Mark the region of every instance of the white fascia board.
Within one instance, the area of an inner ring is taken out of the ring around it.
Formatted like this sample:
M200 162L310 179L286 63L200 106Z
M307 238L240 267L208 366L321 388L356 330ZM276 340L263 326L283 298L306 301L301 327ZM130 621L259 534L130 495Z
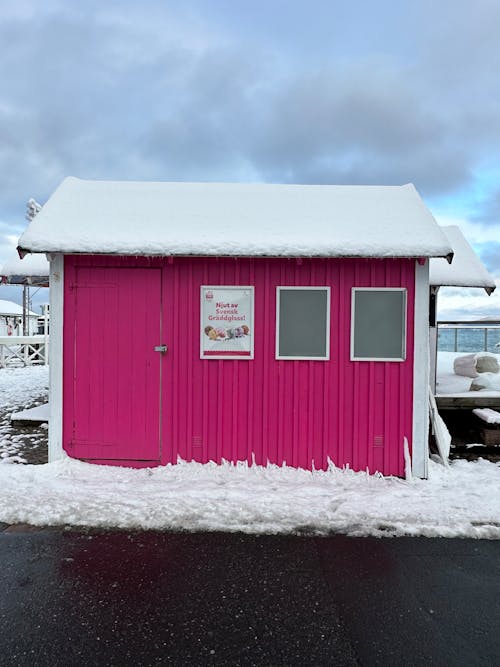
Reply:
M430 376L429 361L429 328L428 324L429 312L429 262L427 259L423 265L415 261L415 294L414 317L414 362L413 385L413 422L412 445L412 473L414 477L423 478L428 478L428 462L429 458L428 441L429 418L428 409L428 396Z
M64 293L64 256L60 254L52 254L48 256L50 263L50 307L49 368L49 426L48 459L50 463L64 457L62 432L63 416L63 315Z

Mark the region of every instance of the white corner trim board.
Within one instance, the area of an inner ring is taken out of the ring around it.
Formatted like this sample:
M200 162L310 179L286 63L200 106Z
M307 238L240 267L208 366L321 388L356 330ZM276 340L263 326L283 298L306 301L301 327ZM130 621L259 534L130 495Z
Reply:
M414 319L414 355L413 396L412 471L414 477L421 478L428 478L428 437L429 419L428 396L430 376L429 355L429 329L428 325L429 307L429 263L427 259L423 265L415 260L415 296Z
M48 461L51 462L63 458L62 434L63 388L63 310L64 288L64 256L60 254L49 254L50 270L49 284L50 288L50 328L49 349L50 353L49 380L50 409L49 417Z

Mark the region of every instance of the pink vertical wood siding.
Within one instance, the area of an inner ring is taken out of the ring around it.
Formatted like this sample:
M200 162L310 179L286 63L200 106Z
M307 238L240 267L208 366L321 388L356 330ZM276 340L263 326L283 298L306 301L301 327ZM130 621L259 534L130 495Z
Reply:
M64 443L70 455L113 463L142 465L158 451L156 410L161 403L161 455L156 457L162 464L182 459L200 461L243 460L324 469L329 457L336 465L396 475L404 475L403 440L412 441L414 260L295 259L203 258L134 258L67 256L65 267ZM408 293L406 362L350 362L351 288L356 287L405 287ZM239 285L255 285L255 360L200 360L200 285ZM276 286L331 286L330 361L275 361ZM78 306L80 288L73 289L76 274L79 285L91 280L92 284L119 279L124 294L118 308L105 289L83 289L93 301ZM70 444L75 414L91 430L94 449L73 451ZM112 426L123 405L135 405L135 411L126 417L126 427ZM89 321L103 323L118 339L90 331ZM161 276L161 288L145 279L134 282L134 272ZM154 369L161 365L161 393L158 369L145 381L141 364ZM165 356L152 352L153 347L163 342L169 346ZM82 372L82 362L74 369L75 349L77 358L88 361L89 367ZM127 382L120 380L129 372L136 375ZM134 370L121 370L129 362ZM104 442L113 441L113 452ZM116 316L119 326L110 324ZM118 345L119 353L108 347Z

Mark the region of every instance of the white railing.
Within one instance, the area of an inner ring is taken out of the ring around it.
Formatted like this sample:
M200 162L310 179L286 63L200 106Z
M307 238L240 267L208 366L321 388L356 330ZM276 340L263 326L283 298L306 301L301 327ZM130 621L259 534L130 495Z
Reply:
M478 320L476 321L441 321L437 322L438 335L438 350L442 351L465 352L472 352L487 351L500 353L500 320Z
M47 365L49 362L49 336L39 335L37 336L0 336L0 368L20 366L41 365Z

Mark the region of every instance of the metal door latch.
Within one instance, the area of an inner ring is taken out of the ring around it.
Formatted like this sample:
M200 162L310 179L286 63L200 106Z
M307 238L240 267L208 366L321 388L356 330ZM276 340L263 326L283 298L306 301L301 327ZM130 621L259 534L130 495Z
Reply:
M162 353L166 353L168 349L167 345L160 345L154 347L154 351L157 352Z

